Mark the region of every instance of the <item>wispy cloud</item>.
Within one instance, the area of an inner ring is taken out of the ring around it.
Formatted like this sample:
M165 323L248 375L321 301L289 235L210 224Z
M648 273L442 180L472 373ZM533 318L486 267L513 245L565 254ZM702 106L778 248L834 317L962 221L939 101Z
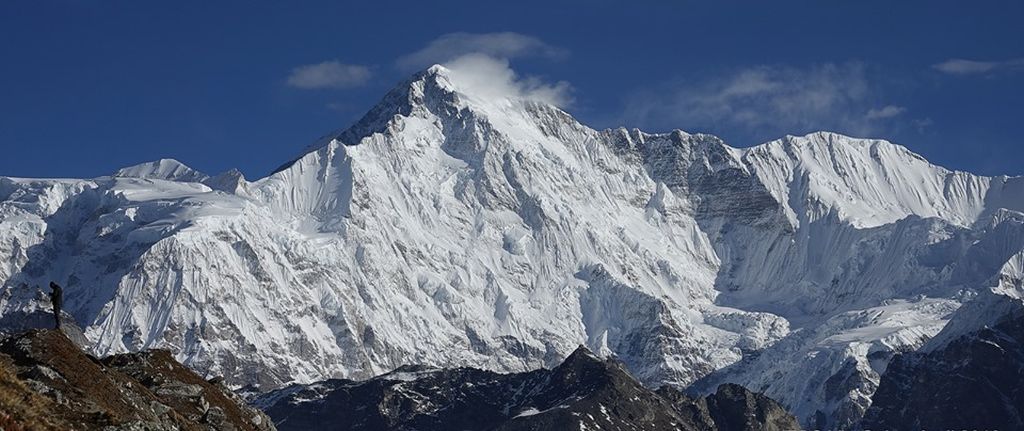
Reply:
M1024 70L1024 58L1019 58L1000 61L980 61L954 58L932 65L932 68L946 74L957 75L970 75L985 74L1000 71L1020 71Z
M305 89L342 88L358 87L366 83L373 74L368 66L344 64L338 61L326 61L321 63L300 66L293 69L287 79L287 85L298 88Z
M467 54L445 63L450 72L453 85L462 92L484 98L511 98L538 101L561 107L565 107L571 104L572 100L571 94L572 88L568 82L562 81L549 84L536 77L521 77L511 68L508 60L495 58L482 54Z
M678 127L691 130L714 130L739 129L752 134L838 129L850 133L867 134L874 133L878 126L876 121L897 116L907 111L904 107L886 104L879 108L874 108L876 95L868 80L864 65L852 62L843 64L828 63L801 68L786 66L757 66L695 80L679 81L639 93L628 102L623 121L636 124Z
M920 134L924 134L926 130L932 126L935 122L929 117L925 117L927 118L915 119L911 122Z
M533 56L554 59L563 57L568 54L566 50L552 46L535 37L514 32L472 33L457 32L443 35L432 41L422 48L416 51L398 58L396 63L399 68L405 70L412 70L424 68L433 64L448 62L468 54L482 54L493 58L504 59L510 59Z
M891 118L901 115L906 111L905 107L893 105L887 105L881 108L873 108L869 110L865 116L866 119L871 120Z

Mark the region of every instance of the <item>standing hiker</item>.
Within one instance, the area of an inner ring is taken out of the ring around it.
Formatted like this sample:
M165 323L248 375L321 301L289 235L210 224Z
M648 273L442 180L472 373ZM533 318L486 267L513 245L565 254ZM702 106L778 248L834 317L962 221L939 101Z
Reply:
M61 326L61 311L63 298L62 297L62 287L51 281L49 285L53 292L49 294L53 308L56 325L56 329L60 330Z

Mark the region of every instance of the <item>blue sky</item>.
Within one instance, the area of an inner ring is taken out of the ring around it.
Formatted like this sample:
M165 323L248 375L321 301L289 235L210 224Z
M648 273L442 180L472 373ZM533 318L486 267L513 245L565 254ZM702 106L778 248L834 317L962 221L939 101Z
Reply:
M570 113L594 128L625 126L651 131L682 130L715 133L734 146L750 146L785 135L827 130L893 140L943 166L986 174L1024 175L1024 2L837 2L637 2L598 1L436 2L119 2L38 0L0 3L0 175L40 177L90 177L110 173L119 167L168 156L211 174L237 167L251 179L262 177L321 135L352 123L390 88L426 63L449 61L463 54L482 53L508 63L521 81L553 92Z

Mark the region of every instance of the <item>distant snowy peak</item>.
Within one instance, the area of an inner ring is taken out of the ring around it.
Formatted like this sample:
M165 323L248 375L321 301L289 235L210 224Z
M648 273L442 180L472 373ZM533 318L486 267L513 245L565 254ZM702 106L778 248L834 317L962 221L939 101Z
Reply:
M802 137L788 137L752 148L748 152L768 157L777 166L790 166L795 174L790 179L791 191L803 191L808 202L817 200L839 211L839 217L858 227L873 227L894 222L909 216L936 217L961 226L970 226L996 209L1024 210L1024 185L1019 178L977 176L968 172L954 171L935 165L903 146L879 139L859 139L828 132L818 132ZM773 169L762 166L759 172L767 185L778 181L769 172Z
M176 160L166 158L122 168L115 172L113 176L118 177L123 177L155 179L184 182L202 182L210 177L203 173L193 169Z
M199 183L205 185L211 189L233 194L243 193L248 182L240 171L233 168L215 176L210 176L191 168L175 159L160 159L154 161L138 164L120 169L112 175L116 178L134 178L169 181L187 183Z
M796 224L811 222L831 214L860 228L873 227L894 222L911 215L942 218L955 224L967 226L975 222L985 209L989 190L1002 184L994 184L991 178L953 171L933 165L904 147L882 140L853 138L833 133L819 132L800 137L790 136L744 150L744 160L777 200L786 205L788 218Z

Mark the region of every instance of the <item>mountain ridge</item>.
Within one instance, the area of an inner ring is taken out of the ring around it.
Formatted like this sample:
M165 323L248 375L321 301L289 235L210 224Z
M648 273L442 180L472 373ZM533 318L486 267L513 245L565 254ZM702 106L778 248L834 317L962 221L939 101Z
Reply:
M640 385L616 361L600 359L581 345L556 367L515 374L496 374L472 368L446 369L424 369L420 367L401 367L389 373L361 382L334 380L303 386L291 386L262 396L254 402L269 413L281 430L344 429L497 429L501 430L536 429L596 429L779 430L795 429L799 427L794 417L769 398L736 385L722 385L714 394L701 398L692 398L665 386L655 392Z
M851 422L866 407L882 366L870 357L918 347L939 331L961 305L998 285L998 277L1020 278L1002 267L1024 248L1024 181L1019 177L981 177L933 166L902 146L824 132L736 150L712 135L589 129L558 108L535 101L504 97L485 99L463 94L442 68L431 68L396 88L347 134L332 135L276 173L251 182L237 176L225 188L150 178L102 177L90 180L0 179L0 277L4 286L0 310L5 318L46 309L30 286L65 280L68 312L81 324L97 355L161 346L175 351L179 360L206 373L226 375L232 385L258 384L266 388L333 377L367 378L409 362L447 366L471 364L499 371L522 371L552 365L581 342L603 356L617 356L644 384L686 386L696 381L741 383L781 400L806 422L818 413ZM867 383L839 392L848 408L823 389L834 375L857 375Z

